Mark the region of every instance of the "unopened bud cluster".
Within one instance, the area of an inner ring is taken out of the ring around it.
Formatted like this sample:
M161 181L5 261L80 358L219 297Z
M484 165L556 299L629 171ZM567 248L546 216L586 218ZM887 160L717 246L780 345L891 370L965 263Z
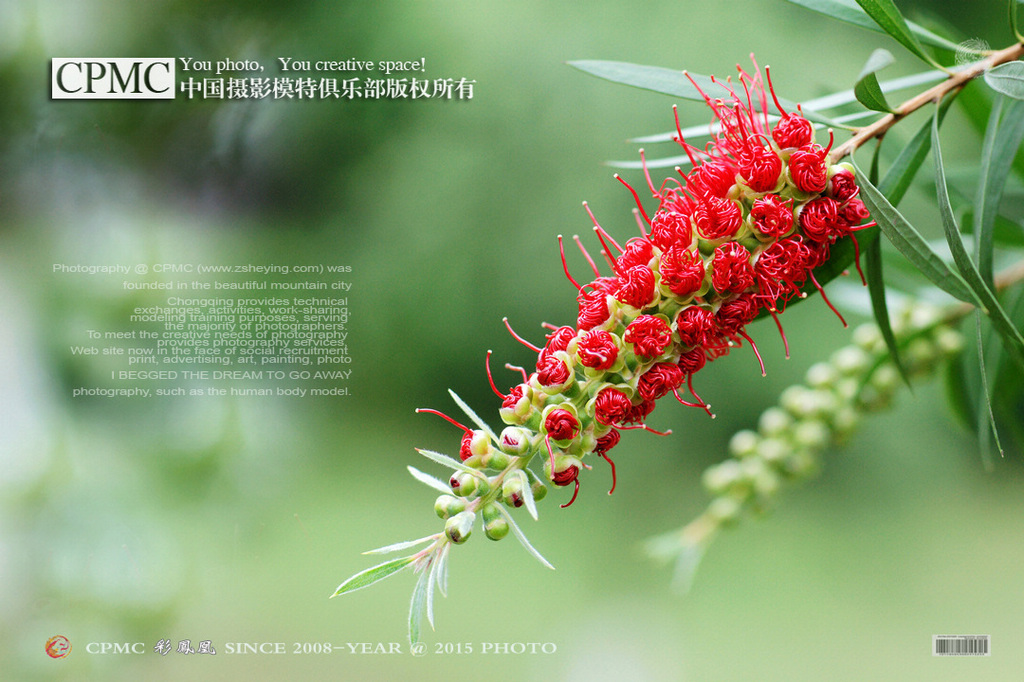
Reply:
M837 350L828 361L813 365L808 370L803 384L789 387L781 394L778 406L770 408L761 415L757 430L740 431L734 435L729 446L731 458L707 469L703 476L704 487L715 497L699 522L704 534L737 519L745 508L762 509L768 505L784 481L804 478L817 471L822 453L827 447L844 439L858 423L862 413L887 406L903 382L877 326L869 322L854 330L852 345ZM939 311L927 305L918 304L900 314L892 323L899 345L901 359L908 378L931 373L940 362L958 353L964 344L961 335L944 321Z

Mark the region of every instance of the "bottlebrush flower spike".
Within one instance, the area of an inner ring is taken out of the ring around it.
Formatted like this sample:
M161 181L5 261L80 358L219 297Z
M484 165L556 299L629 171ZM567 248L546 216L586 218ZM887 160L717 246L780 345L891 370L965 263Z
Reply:
M826 147L815 143L811 123L799 113L784 111L767 79L770 96L781 116L772 126L767 114L769 96L757 65L752 74L739 70L738 85L716 81L719 92L701 93L718 122L714 138L701 151L684 141L676 113L677 140L694 163L692 170L655 187L645 166L644 177L658 205L648 214L635 190L622 180L635 199L641 235L620 245L600 226L584 202L611 272L604 275L576 237L595 278L582 285L569 271L561 235L558 240L563 271L576 292L578 311L575 327L545 325L550 331L542 348L515 333L505 320L509 333L537 355L532 374L516 366L523 380L503 393L496 386L486 363L490 386L501 399L500 418L508 426L498 435L453 393L453 397L476 429L441 415L462 431L458 459L423 449L422 455L456 471L448 484L417 471L415 477L441 492L434 509L445 522L444 531L419 541L431 544L412 556L372 568L342 584L338 594L369 583L373 570L386 576L411 564L423 574L412 601L430 604L434 583L444 584L449 548L468 539L477 515L482 515L487 538L498 540L510 532L537 558L550 567L525 538L506 508L524 507L536 518L535 501L547 493L546 483L575 487L567 506L575 500L589 461L599 456L612 466L612 491L617 475L608 453L620 442L621 431L638 429L659 433L645 423L659 400L670 394L679 402L712 413L693 388L693 376L711 361L748 342L764 372L764 364L745 327L762 312L776 317L809 280L821 291L812 270L827 261L832 243L869 224L852 166L831 163L832 134ZM681 396L684 385L695 403Z

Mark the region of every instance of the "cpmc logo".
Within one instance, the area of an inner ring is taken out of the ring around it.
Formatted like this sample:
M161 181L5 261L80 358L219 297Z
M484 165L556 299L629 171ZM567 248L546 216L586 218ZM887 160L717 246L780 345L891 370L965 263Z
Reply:
M47 654L52 658L57 659L63 658L70 654L72 648L70 642L65 636L58 635L49 638L46 643L45 650Z
M171 58L52 58L51 63L51 99L175 99L175 60Z

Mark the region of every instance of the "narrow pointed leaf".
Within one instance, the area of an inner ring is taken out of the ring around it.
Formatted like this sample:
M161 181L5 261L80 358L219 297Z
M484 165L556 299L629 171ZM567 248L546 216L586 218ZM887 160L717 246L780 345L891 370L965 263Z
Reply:
M435 590L438 567L438 557L435 556L431 562L426 585L426 611L427 619L432 629L434 629L433 599Z
M332 597L358 590L373 584L411 566L415 558L414 555L382 563L358 573L342 583L332 595Z
M429 541L436 540L440 534L435 534L414 540L401 542L371 550L362 553L365 555L374 554L384 554L405 549L423 544Z
M928 153L931 147L931 121L927 121L917 132L911 140L900 153L878 185L878 189L888 200L893 206L897 206L901 201ZM939 122L940 125L953 101L951 98L942 101L939 108Z
M907 22L891 0L856 0L863 10L888 34L921 59L934 66L938 66L937 62L924 51L923 47L911 30Z
M411 475L419 481L440 492L447 494L454 494L450 487L439 479L429 474L422 472L409 464L408 469Z
M882 28L852 0L788 0L792 3L848 23L877 32L881 32ZM956 43L940 36L912 22L906 22L910 31L925 43L955 52L958 47Z
M962 242L961 236L950 204L939 143L938 118L937 113L933 120L932 134L933 138L933 158L935 162L937 198L945 235L956 265L980 307L991 319L995 331L1000 334L1007 350L1019 365L1024 368L1024 337L1011 321L996 297L982 279L977 267L971 260Z
M858 101L869 109L880 112L893 113L892 109L886 100L876 76L878 71L894 63L894 57L890 52L884 49L876 49L870 56L861 73L855 86L854 91Z
M1024 62L1018 61L1012 61L1000 65L986 71L984 75L985 82L995 91L1017 100L1024 100Z
M538 520L538 514L532 488L527 479L527 484L522 487L524 505L530 515L535 521Z
M961 277L949 269L945 263L929 246L927 242L922 236L893 206L879 190L868 181L861 170L857 168L861 191L860 195L881 230L895 247L909 260L934 284L959 300L975 304L976 298Z
M418 579L413 591L410 606L408 630L410 645L414 645L418 643L420 639L420 631L427 594L427 585L428 575L426 571L423 571Z
M682 71L663 67L642 65L625 62L598 60L578 60L567 62L573 67L602 79L693 101L704 102L705 98ZM689 73L690 77L707 93L712 97L722 91L720 85L707 76L699 74ZM810 120L827 125L837 125L833 120L816 112L804 110L805 116ZM796 110L797 104L779 97L780 104L788 110ZM768 113L778 113L770 102Z
M418 453L431 460L450 468L467 473L478 475L478 472L459 461L441 453L429 450L416 448Z
M478 428L486 433L497 444L498 438L486 422L483 421L453 390L449 389L449 393L455 402L474 423Z
M993 290L993 250L995 223L1006 182L1016 154L1024 140L1024 101L1015 100L1004 105L1000 97L995 105L983 147L974 217L975 245L979 271L986 284ZM1004 108L1005 114L1000 115Z
M503 506L497 505L499 511L508 523L513 534L530 554L533 556L545 566L555 571L554 566L543 557L532 545L525 536L511 515L505 510Z
M895 335L891 326L886 300L883 273L881 243L877 238L865 249L865 274L874 317L894 363L905 383L910 387L910 381L902 361Z
M452 545L447 542L442 549L437 559L438 566L436 580L438 589L445 598L447 596L448 562L449 552Z
M977 349L981 383L978 399L979 404L976 410L979 416L979 422L983 421L986 415L988 420L988 424L978 423L978 432L982 456L986 463L986 469L991 469L992 465L989 459L989 446L988 437L990 433L993 438L1000 456L1005 456L999 436L991 401L987 370L985 360L985 345L982 332L982 318L980 310L976 314Z

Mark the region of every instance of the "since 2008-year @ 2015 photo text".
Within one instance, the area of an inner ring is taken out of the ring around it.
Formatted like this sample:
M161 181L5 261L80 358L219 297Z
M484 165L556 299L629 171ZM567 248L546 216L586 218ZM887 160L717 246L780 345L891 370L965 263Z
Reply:
M352 267L344 264L101 264L53 263L52 276L99 278L103 286L137 293L137 300L116 324L78 329L82 342L68 346L67 353L85 364L88 380L70 389L73 398L138 398L222 396L259 397L279 396L306 398L350 395L349 381L355 364L349 352L351 278Z

